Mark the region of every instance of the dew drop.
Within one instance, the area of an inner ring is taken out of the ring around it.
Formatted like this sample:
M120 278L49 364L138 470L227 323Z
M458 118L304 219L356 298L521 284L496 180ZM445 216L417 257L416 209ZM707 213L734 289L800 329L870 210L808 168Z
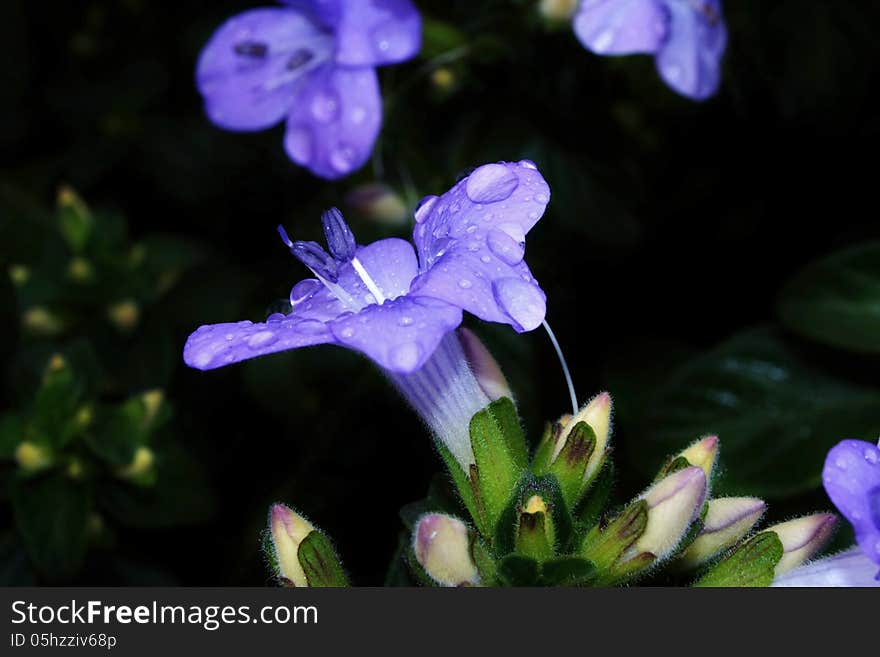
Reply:
M543 320L546 312L546 302L539 288L514 277L507 277L496 281L493 285L494 297L500 308L524 330L528 331L537 328Z
M298 332L312 334L323 332L326 328L323 322L316 320L307 319L296 323L295 328Z
M593 49L598 53L605 53L613 44L615 36L613 30L607 28L598 35L593 43Z
M322 283L315 279L305 279L295 284L291 290L290 295L290 302L292 306L295 306L303 301L320 288Z
M868 463L876 465L880 460L880 456L877 449L870 447L865 449L864 454L864 458Z
M520 166L524 167L525 168L533 170L537 170L537 166L536 165L533 161L526 159L519 161Z
M468 289L472 287L472 282L468 279L460 279L458 283L459 287L463 289Z
M339 113L339 100L334 92L327 90L322 90L315 94L312 99L310 107L312 115L318 122L324 123L328 123L336 119Z
M341 173L348 172L353 168L355 156L355 152L352 148L341 143L337 148L332 151L330 157L330 164L335 170Z
M286 149L293 160L299 164L305 165L309 163L312 153L312 141L310 133L306 128L293 128L288 131L285 136L285 143Z
M509 198L520 182L518 176L506 166L501 164L488 164L480 167L470 174L466 182L466 194L474 203L492 203L501 201Z
M252 349L256 349L271 345L278 340L278 336L273 331L267 330L263 330L252 335L247 341L247 345Z
M524 255L524 249L521 242L517 242L506 233L500 230L492 230L488 233L487 240L488 246L492 253L505 263L512 266L522 262Z
M420 346L415 343L405 343L392 349L389 355L390 363L393 369L406 372L411 371L417 367L421 358L422 351Z
M355 332L353 328L349 327L345 327L345 328L341 330L340 334L342 338L347 339L352 338Z
M487 264L491 262L491 257L488 255L484 255L479 259L485 264Z
M414 216L417 223L423 223L428 216L431 210L437 202L438 196L430 195L422 198L416 208Z
M408 316L402 316L399 320L399 324L402 326L409 326L413 324L414 322L413 318Z

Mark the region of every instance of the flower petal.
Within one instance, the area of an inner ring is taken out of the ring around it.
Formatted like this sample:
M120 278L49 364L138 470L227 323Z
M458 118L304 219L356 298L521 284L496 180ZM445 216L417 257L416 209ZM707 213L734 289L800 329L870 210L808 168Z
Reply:
M369 157L380 128L382 115L381 100L377 77L373 68L345 69L328 64L313 73L308 82L300 91L288 115L285 148L293 161L308 168L317 175L329 179L342 177L361 167Z
M386 298L392 299L407 293L413 280L418 272L418 264L415 252L411 244L405 240L397 238L387 238L358 248L355 256ZM354 290L368 292L351 264L341 266L339 274L339 284L348 291Z
M823 481L825 489L832 501L854 527L857 541L867 556L880 565L880 448L868 442L857 440L844 440L831 449L827 455L823 471Z
M325 324L317 320L285 318L261 323L246 321L202 326L189 337L184 348L184 360L189 366L202 370L213 369L259 356L295 348L333 342L333 337Z
M699 9L695 9L690 2L668 2L667 6L670 13L669 37L656 56L656 65L661 76L668 85L679 93L695 100L703 100L714 94L720 83L721 61L727 42L727 30L723 19L719 0L701 0Z
M339 343L362 352L385 369L401 373L409 373L418 369L433 353L444 336L460 324L463 315L459 308L436 299L402 296L379 305L375 304L366 307L357 313L341 317L329 323L334 336Z
M410 0L360 0L356 2L343 3L336 28L336 62L348 66L375 66L400 62L415 56L421 48L421 17Z
M576 36L586 48L597 54L606 55L621 55L637 53L655 53L662 44L667 34L669 15L663 3L658 0L583 0L573 22Z
M260 8L239 14L226 21L215 33L202 51L197 64L196 77L197 85L204 98L206 113L216 125L233 130L259 130L275 124L284 118L292 103L297 90L316 66L330 57L333 46L332 36L300 13L287 8Z
M796 568L776 578L770 586L777 587L880 587L880 581L877 577L877 564L871 561L857 546L840 554L822 559Z
M485 320L510 324L518 331L531 330L540 325L544 318L546 298L523 260L525 236L542 215L549 200L549 188L533 162L487 164L478 168L441 197L429 197L417 210L414 238L419 254L421 275L413 282L411 293L445 300Z

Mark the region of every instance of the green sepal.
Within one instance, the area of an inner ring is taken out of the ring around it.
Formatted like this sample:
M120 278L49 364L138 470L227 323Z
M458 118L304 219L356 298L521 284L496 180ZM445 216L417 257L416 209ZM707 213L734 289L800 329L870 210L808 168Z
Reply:
M545 514L541 511L534 513L522 512L519 516L519 520L516 541L516 552L525 556L529 556L541 561L551 558L554 554L554 542L552 523L548 523Z
M508 504L524 467L518 464L519 457L515 456L516 448L511 449L511 445L517 443L518 437L505 435L511 432L511 420L509 416L512 402L502 397L474 415L470 422L469 430L476 468L472 468L472 480L477 486L476 492L484 507L487 527L491 528L495 527L502 512Z
M646 500L638 500L628 506L616 517L603 527L597 525L586 536L580 551L581 556L594 562L599 570L610 570L622 553L638 540L646 528L648 520L648 504Z
M506 442L509 451L514 462L519 469L524 469L528 467L529 459L529 452L525 434L521 425L515 404L510 398L502 397L492 402L489 406L494 417Z
M330 541L323 533L317 530L312 530L301 542L297 552L297 556L305 574L310 587L347 587L349 583L335 550Z
M571 509L575 506L586 489L585 473L591 457L596 447L596 437L592 428L585 422L578 422L569 433L564 446L557 457L549 467L549 472L555 475L559 482L563 496Z
M497 580L497 567L495 561L491 552L482 539L474 534L471 541L471 555L477 568L481 581L485 585L491 585Z
M438 439L435 443L451 477L455 488L475 525L482 535L487 536L492 534L489 530L484 507L478 496L478 491L473 483L472 477L465 473L451 452Z
M541 582L547 586L583 586L592 583L596 576L596 566L591 561L575 556L561 556L544 561L541 565Z
M775 578L775 568L781 559L784 551L781 541L775 532L767 531L758 534L741 544L713 566L692 585L696 587L767 587Z
M629 558L624 563L616 563L608 570L602 573L595 583L598 586L604 586L619 585L633 579L638 575L642 573L655 563L656 559L656 555L650 552L641 552Z
M561 425L558 423L546 423L544 431L536 449L531 465L532 472L537 475L545 474L550 467L552 456L556 442L561 432Z
M669 459L660 469L654 479L655 483L670 475L691 466L690 462L683 456L678 456Z
M498 576L502 584L509 586L535 586L539 584L539 564L534 558L511 554L501 559L498 565Z
M516 550L520 516L529 499L534 495L540 496L547 507L548 513L544 519L553 553L564 552L570 543L573 533L573 520L561 492L559 484L554 475L545 475L538 478L527 472L518 485L515 493L499 518L494 535L494 548L500 556Z
M608 503L614 482L614 466L612 461L608 459L594 478L585 495L576 507L574 517L579 526L588 529L597 524Z

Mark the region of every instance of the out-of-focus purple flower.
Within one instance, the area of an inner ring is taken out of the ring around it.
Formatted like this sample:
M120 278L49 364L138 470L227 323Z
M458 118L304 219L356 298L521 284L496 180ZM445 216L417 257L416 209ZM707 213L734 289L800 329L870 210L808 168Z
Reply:
M333 179L347 175L364 164L371 152L381 124L382 106L375 66L397 63L413 57L421 47L421 17L410 0L288 0L280 6L251 9L228 19L214 34L199 56L196 74L197 86L204 98L206 113L214 124L230 130L249 131L265 129L286 119L285 148L292 160L324 178Z
M867 557L859 547L855 546L847 551L800 566L775 578L770 586L777 587L880 587L880 580L876 579L875 574L878 565Z
M278 351L326 343L338 344L364 353L383 368L398 388L464 465L472 461L467 428L472 415L490 402L468 364L459 341L452 333L460 324L463 309L486 321L506 323L518 331L530 331L542 324L546 309L545 296L524 261L525 236L542 215L549 200L549 188L533 162L525 160L517 163L483 164L442 196L426 197L415 211L414 249L405 240L390 238L359 247L338 209L326 212L322 218L330 253L314 242L291 241L281 227L282 238L296 257L316 276L296 283L290 293L291 313L273 315L260 324L247 321L202 326L190 336L184 348L184 361L193 368L207 370Z
M583 0L573 21L575 33L586 48L599 55L655 54L656 66L663 80L678 93L694 100L703 100L714 94L720 83L721 60L727 45L727 30L724 22L720 0Z

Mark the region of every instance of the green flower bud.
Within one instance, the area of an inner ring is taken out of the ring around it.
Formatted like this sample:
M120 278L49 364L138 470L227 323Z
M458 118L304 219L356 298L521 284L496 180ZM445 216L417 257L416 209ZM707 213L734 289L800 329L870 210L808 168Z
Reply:
M795 519L774 525L764 530L776 533L783 545L783 556L776 566L774 575L779 576L808 560L824 546L837 524L837 519L835 515L826 513L820 513Z
M717 555L733 546L749 532L757 523L766 510L766 505L761 499L750 497L733 497L709 500L707 513L703 521L703 527L698 536L681 556L681 565L686 568L694 568L705 563Z

